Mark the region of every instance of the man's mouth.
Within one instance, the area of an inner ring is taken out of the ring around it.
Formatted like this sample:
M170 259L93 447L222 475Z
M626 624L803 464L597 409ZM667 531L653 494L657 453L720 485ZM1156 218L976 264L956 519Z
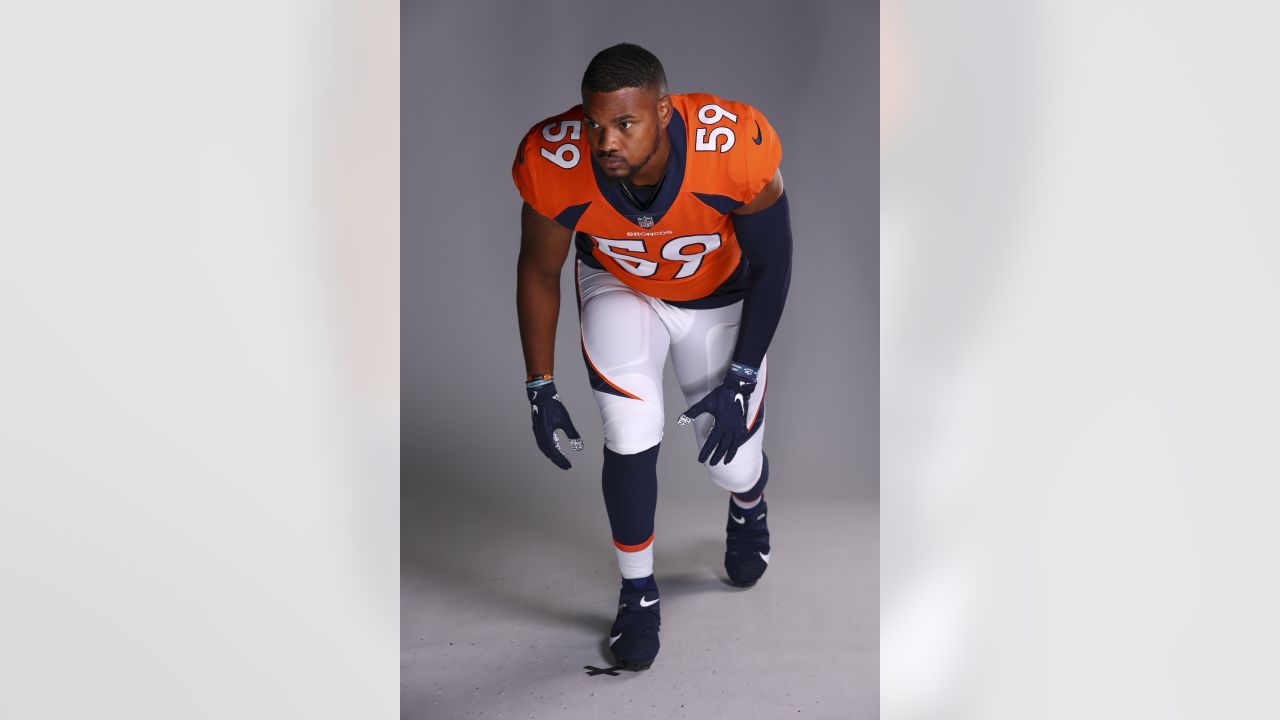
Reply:
M602 156L597 159L599 163L603 168L610 169L616 169L621 167L625 164L622 158L615 156Z

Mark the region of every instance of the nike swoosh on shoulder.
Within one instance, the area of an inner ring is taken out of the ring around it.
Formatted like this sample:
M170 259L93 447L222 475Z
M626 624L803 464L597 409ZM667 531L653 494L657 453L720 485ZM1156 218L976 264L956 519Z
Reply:
M762 144L762 135L761 128L756 120L757 131L757 135L753 138L753 142L758 145Z

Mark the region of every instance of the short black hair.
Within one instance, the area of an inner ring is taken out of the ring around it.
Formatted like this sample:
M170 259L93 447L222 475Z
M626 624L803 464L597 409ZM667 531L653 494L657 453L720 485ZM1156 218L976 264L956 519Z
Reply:
M622 43L603 50L596 54L590 62L583 76L581 88L583 95L590 93L608 93L631 87L656 89L660 96L667 94L667 82L664 69L658 58L647 50L635 44Z

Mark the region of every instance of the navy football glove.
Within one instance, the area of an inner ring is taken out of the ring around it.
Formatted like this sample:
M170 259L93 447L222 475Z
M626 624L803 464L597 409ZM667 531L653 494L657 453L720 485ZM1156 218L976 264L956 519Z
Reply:
M723 460L727 464L733 460L738 449L750 436L746 423L750 397L756 386L756 370L735 363L727 374L723 383L683 413L678 420L678 426L686 426L692 423L692 419L709 412L714 417L714 425L701 449L698 458L699 463L705 463L709 457L713 466Z
M583 448L583 443L570 418L567 410L560 400L553 382L546 381L534 386L526 385L527 394L531 405L532 425L538 448L554 463L562 469L569 469L572 465L562 452L555 433L557 429L563 430L574 450L580 452Z

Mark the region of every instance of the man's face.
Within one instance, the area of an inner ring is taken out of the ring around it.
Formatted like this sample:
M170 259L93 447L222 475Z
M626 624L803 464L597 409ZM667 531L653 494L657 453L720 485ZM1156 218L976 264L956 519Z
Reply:
M656 156L666 157L658 151L665 147L665 129L671 117L671 101L653 89L637 88L625 88L609 93L589 93L584 96L583 108L588 144L594 159L608 177L618 180L631 180L639 173L660 173L661 169L647 167Z

